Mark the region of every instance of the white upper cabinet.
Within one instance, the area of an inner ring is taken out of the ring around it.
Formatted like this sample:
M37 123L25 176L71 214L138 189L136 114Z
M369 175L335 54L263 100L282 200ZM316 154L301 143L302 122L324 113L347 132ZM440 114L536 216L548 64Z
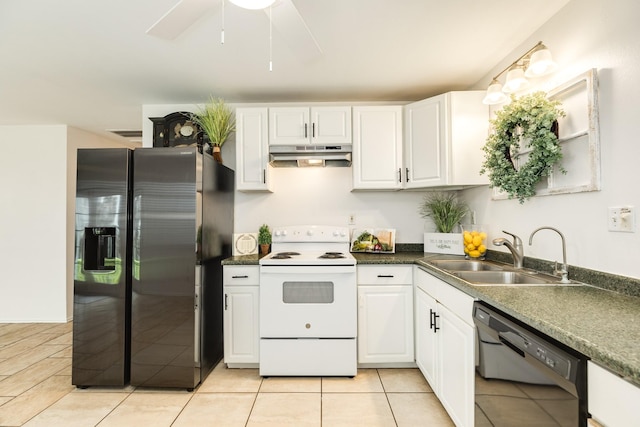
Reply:
M271 187L268 144L268 117L267 108L236 108L236 188L241 191L271 191Z
M334 106L332 107L278 107L269 109L269 145L299 145L312 144L319 145L350 144L352 140L351 123L351 106Z
M402 168L402 106L366 106L353 108L353 161L352 165L353 177L353 189L360 190L396 190L402 188L403 173Z
M488 136L489 122L489 108L482 103L484 91L462 91L447 93L404 106L405 134L404 146L405 150L405 179L404 188L422 188L452 186L472 186L488 184L488 176L479 174L484 157L482 149Z

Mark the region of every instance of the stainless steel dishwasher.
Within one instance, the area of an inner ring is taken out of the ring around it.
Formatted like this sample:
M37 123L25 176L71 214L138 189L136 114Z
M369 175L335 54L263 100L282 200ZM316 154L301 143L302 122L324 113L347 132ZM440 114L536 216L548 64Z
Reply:
M475 426L512 427L554 426L581 427L587 425L586 367L587 357L573 350L481 301L474 303L473 317L478 331L478 364L476 368L475 395Z

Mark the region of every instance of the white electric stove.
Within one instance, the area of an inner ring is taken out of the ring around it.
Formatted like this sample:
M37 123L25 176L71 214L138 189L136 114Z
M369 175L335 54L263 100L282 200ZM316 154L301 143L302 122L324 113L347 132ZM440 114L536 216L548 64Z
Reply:
M274 228L272 239L272 252L260 260L260 376L355 376L357 372L356 338L357 334L357 308L356 259L349 253L350 237L347 227L321 226L291 226Z

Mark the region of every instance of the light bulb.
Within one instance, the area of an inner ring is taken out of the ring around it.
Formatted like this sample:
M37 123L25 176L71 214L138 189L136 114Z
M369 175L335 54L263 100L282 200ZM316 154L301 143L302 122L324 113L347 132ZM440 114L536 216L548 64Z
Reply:
M502 86L495 78L491 83L487 90L486 95L483 100L483 104L487 105L491 105L500 104L506 102L508 98L502 90Z
M509 70L507 74L506 80L502 90L506 93L518 92L528 87L529 83L524 75L524 71L522 67L516 65Z
M551 53L543 44L542 48L534 52L531 56L529 66L526 71L525 74L526 77L537 77L549 74L557 69L557 64L553 61Z

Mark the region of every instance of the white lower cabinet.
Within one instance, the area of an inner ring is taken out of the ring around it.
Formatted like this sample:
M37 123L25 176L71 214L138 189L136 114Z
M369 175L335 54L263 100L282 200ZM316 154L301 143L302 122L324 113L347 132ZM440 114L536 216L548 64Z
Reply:
M224 266L224 284L223 288L224 294L224 314L223 318L224 326L224 361L229 368L250 367L257 367L259 360L259 266Z
M415 309L416 315L416 363L453 421L457 427L473 427L474 420L475 331L472 320L473 298L442 281L416 266L414 272L416 299Z
M414 362L413 303L412 266L388 265L363 265L358 267L358 364L405 364Z
M638 421L638 405L640 401L640 388L626 381L614 374L590 361L587 363L588 405L588 410L594 420L606 427L623 427L640 425Z

